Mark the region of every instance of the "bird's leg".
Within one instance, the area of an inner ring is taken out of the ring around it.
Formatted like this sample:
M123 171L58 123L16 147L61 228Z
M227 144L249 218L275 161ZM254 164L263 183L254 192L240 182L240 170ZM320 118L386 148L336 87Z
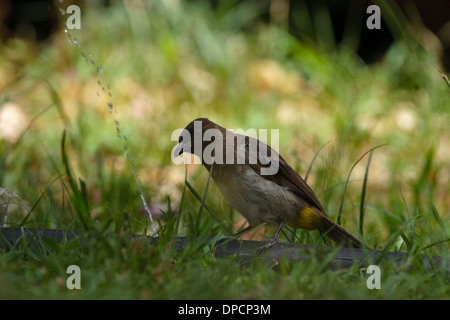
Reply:
M277 229L277 230L275 233L268 241L261 245L257 247L257 251L256 249L257 254L259 254L270 248L276 244L278 240L278 238L284 226L284 222L281 222Z

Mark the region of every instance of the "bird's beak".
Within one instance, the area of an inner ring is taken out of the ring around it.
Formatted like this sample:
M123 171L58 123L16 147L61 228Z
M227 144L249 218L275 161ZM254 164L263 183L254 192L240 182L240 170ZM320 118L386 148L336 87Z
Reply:
M184 149L189 150L190 150L190 143L186 143L183 142L179 143L174 152L174 157L177 157L183 154L184 150Z

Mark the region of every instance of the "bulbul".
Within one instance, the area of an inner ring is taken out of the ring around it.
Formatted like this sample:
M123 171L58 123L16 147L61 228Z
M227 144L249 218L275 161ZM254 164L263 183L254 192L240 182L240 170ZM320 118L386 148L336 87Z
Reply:
M179 136L179 143L174 152L175 158L186 152L199 156L203 165L211 172L211 176L221 193L230 205L246 218L249 224L249 228L255 227L263 223L276 227L276 233L263 245L259 247L257 251L262 251L271 247L277 243L279 235L285 225L308 230L318 230L334 241L337 245L356 248L362 248L360 240L355 237L328 217L323 207L312 190L300 176L286 162L277 152L258 139L234 133L205 118L199 118L189 123Z

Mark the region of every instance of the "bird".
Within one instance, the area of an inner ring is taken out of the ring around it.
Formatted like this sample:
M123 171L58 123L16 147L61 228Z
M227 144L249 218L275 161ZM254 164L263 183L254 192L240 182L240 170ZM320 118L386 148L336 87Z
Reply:
M331 219L313 191L294 169L272 148L258 139L231 131L206 118L197 118L189 123L182 131L178 138L178 144L173 150L173 157L180 157L184 152L199 156L203 166L211 173L211 177L226 201L248 221L248 226L244 231L265 223L276 228L275 234L262 245L258 246L257 252L263 252L276 244L283 228L287 225L297 229L316 230L333 240L337 245L354 248L363 248L361 241Z

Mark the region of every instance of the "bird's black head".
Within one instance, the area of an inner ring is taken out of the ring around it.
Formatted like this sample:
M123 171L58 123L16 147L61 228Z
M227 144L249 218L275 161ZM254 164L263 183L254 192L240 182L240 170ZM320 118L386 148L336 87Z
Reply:
M223 128L206 118L197 118L189 123L183 130L178 139L179 143L174 152L174 156L177 157L181 155L186 152L200 156L202 154L197 154L202 152L206 144L203 140L203 135L206 130L214 128L223 129Z

